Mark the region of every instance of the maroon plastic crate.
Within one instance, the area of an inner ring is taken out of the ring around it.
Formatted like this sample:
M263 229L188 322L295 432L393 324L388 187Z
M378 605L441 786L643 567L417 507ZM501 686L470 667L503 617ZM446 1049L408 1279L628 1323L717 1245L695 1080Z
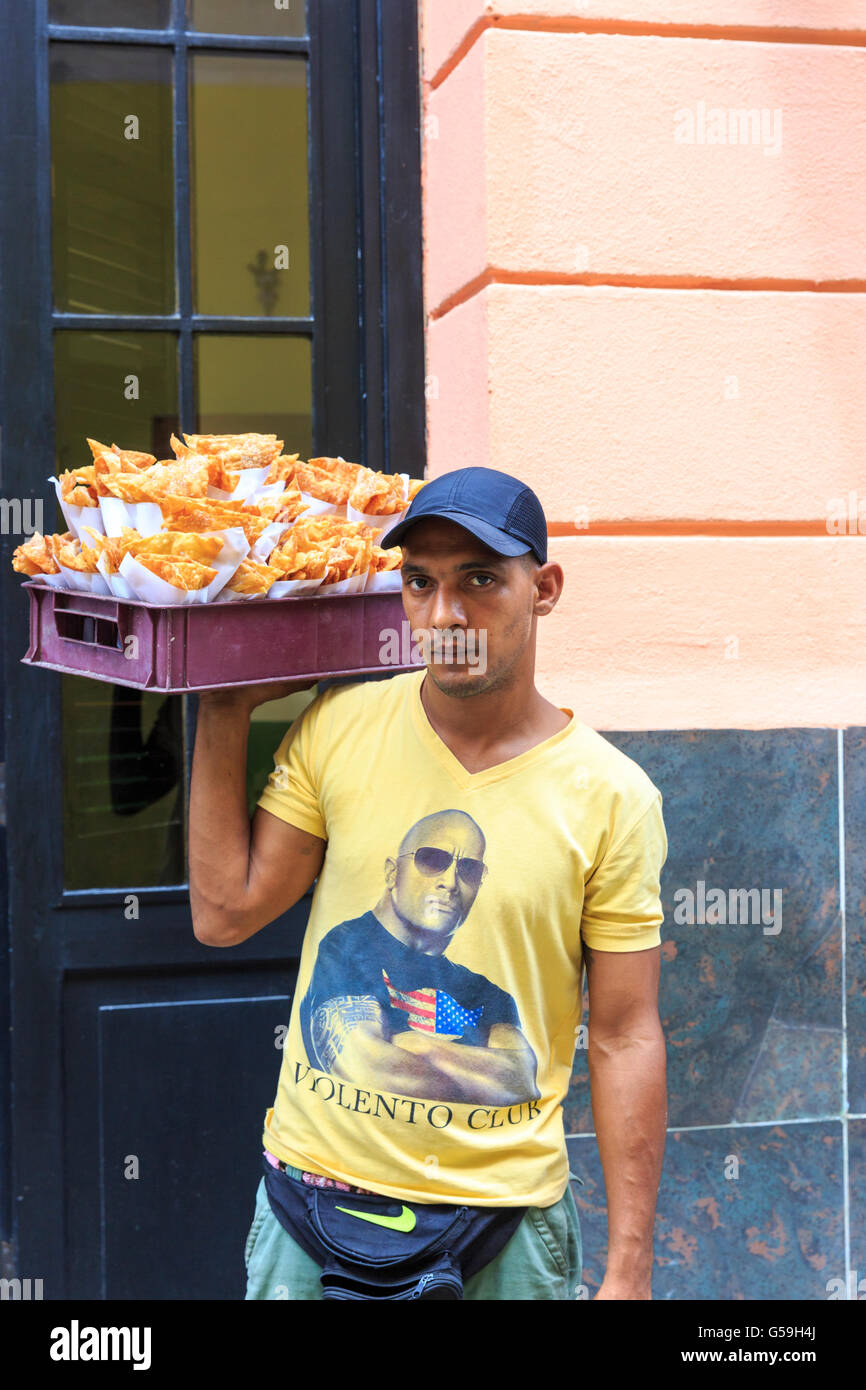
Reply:
M125 686L171 693L209 690L280 680L319 678L420 669L420 663L411 661L411 638L399 591L314 598L303 595L274 600L262 599L168 607L51 588L36 579L22 585L30 594L30 644L23 663ZM380 654L386 629L396 630L402 664L384 663Z

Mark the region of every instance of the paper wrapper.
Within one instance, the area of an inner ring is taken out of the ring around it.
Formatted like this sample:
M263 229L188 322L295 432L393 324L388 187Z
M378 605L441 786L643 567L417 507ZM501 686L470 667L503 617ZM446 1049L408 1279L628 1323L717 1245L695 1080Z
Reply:
M404 519L408 511L408 507L398 512L385 515L375 515L357 511L355 508L347 505L347 519L356 522L360 522L379 533L396 526Z
M102 554L97 561L97 568L104 579L112 595L118 599L129 600L136 600L136 595L122 575L118 573L110 573L106 556Z
M262 563L266 563L268 558L274 549L279 545L280 541L287 531L291 529L291 524L275 522L267 526L251 549L249 558Z
M52 574L42 573L37 577L50 587L57 589L64 589L68 587L64 573Z
M215 602L223 602L246 601L266 597L269 595L243 593L232 590L225 586Z
M302 490L301 495L302 501L307 505L307 510L301 514L300 519L307 519L314 515L331 515L345 519L347 515L347 504L333 504L314 497Z
M286 491L290 490L287 484L281 480L275 483L263 485L255 489L253 493L248 496L244 499L244 506L253 506L266 499L273 496L280 496Z
M333 596L362 592L367 581L368 571L351 576L345 580L321 584L316 596L320 597Z
M380 532L395 526L405 518L409 508L408 496L409 486L409 474L400 474L403 484L403 496L406 506L400 511L383 515L376 515L360 511L348 504L346 508L347 519L354 522L360 522L374 530Z
M308 579L306 580L298 580L278 581L273 584L267 595L269 599L285 598L296 594L313 593L322 587L322 579Z
M85 525L89 526L98 533L105 534L105 530L99 506L91 507L79 507L67 504L62 497L62 489L59 481L53 474L48 480L54 485L56 496L69 531L85 545L92 548L94 542L80 529Z
M239 470L239 480L233 491L228 491L209 484L207 490L207 496L211 499L236 502L240 501L245 505L254 505L259 501L269 496L280 495L286 490L285 484L281 482L266 484L265 480L270 470L270 465L263 468L251 468Z
M80 572L63 565L58 560L61 576L64 581L62 585L54 586L76 591L93 594L109 595L111 591L104 578L101 574L85 573Z
M162 579L137 561L129 554L125 555L119 568L119 573L127 582L138 600L159 606L190 606L197 603L210 603L219 595L249 552L249 544L241 528L231 528L226 530L201 534L219 536L224 542L224 548L217 559L208 565L217 571L216 577L204 589L188 591L179 588Z
M400 568L391 570L374 572L367 571L367 582L364 589L364 593L387 591L402 591L402 579Z
M113 538L121 536L123 529L128 527L137 530L142 537L150 537L161 530L163 523L163 515L159 504L150 502L140 503L127 503L115 497L100 497L100 509L106 535Z

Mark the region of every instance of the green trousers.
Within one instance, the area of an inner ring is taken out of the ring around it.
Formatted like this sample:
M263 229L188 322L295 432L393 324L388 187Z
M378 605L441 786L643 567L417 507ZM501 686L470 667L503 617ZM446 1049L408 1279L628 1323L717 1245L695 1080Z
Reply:
M582 1269L582 1246L578 1213L570 1186L561 1200L546 1208L530 1207L514 1234L497 1256L464 1284L464 1300L574 1300L578 1295ZM257 1190L254 1217L246 1240L245 1259L247 1274L246 1300L322 1300L321 1267L296 1243L272 1213L262 1177ZM301 1176L295 1169L287 1170L294 1176Z

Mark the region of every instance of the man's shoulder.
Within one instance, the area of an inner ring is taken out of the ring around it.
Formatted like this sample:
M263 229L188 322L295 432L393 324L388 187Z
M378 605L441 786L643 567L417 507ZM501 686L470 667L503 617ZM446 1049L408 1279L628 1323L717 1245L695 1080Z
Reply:
M372 910L368 910L357 917L345 920L335 925L326 932L322 938L318 948L319 954L324 949L339 949L344 942L349 938L356 943L359 935L377 935L382 929Z
M604 788L612 799L625 809L641 807L646 809L655 797L661 794L647 772L638 762L598 731L585 724L580 727L580 736L575 744L573 756L576 782L588 790Z
M348 727L357 728L360 723L390 722L399 715L401 709L408 710L414 682L418 679L417 672L410 671L381 679L359 680L327 686L325 690L320 690L308 707L310 717L317 721L325 722L336 732Z

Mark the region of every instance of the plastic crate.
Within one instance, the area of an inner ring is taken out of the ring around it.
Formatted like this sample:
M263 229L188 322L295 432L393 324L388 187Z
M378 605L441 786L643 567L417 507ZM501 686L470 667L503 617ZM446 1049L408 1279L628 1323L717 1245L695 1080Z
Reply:
M23 663L125 686L169 693L210 690L271 681L409 671L421 667L410 659L411 637L399 591L317 598L306 596L166 607L51 588L35 579L21 585L30 595L30 644ZM397 648L402 664L382 660L386 629L397 631Z

